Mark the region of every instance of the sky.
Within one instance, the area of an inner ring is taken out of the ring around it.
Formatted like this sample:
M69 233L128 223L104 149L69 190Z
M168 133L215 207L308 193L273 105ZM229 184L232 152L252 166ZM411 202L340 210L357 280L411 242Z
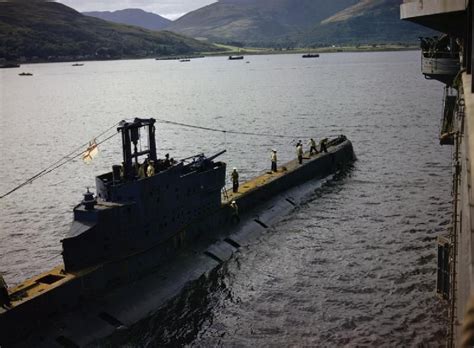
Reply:
M152 12L172 20L176 19L189 12L215 2L217 0L112 0L56 0L80 12L89 11L112 11L130 8L138 8L148 12Z

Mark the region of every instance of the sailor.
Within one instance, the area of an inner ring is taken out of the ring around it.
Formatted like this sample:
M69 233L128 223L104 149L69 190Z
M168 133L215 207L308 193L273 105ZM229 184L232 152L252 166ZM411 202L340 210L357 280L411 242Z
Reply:
M237 171L237 168L234 167L232 172L231 175L233 187L233 192L236 193L238 192L239 184L239 175Z
M165 156L164 165L165 169L171 166L170 158L169 157L169 153L165 154Z
M277 172L277 152L274 148L272 151L271 160L271 168L272 172Z
M239 210L237 204L235 200L233 200L230 205L230 206L232 210L232 214L231 218L232 222L237 223L241 222L240 221Z
M148 177L150 177L154 175L155 173L154 162L153 160L149 160L146 174L147 174Z
M326 138L325 138L320 141L320 152L328 153L327 148L327 143L328 139Z
M0 274L0 307L5 307L3 308L8 309L11 305L10 298L8 292L7 286L2 276Z
M303 147L301 143L302 142L298 142L297 146L296 147L296 151L299 164L302 164L303 160Z
M134 176L138 177L139 176L139 172L140 166L138 162L139 161L137 161L133 162L133 164Z
M143 162L143 163L139 165L138 172L138 178L141 179L145 178L146 177L145 173L146 161Z
M311 138L309 143L310 145L310 157L313 153L318 154L317 148L316 147L316 143L314 139L312 138Z
M123 179L125 175L125 166L124 162L122 162L120 168L120 178Z

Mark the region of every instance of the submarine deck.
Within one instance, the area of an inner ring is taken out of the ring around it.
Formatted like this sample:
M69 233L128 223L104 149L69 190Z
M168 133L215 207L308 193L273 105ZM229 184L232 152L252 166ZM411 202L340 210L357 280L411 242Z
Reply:
M277 172L267 171L262 174L239 185L238 192L234 193L231 189L227 189L223 196L222 201L224 205L228 204L234 200L236 200L250 192L263 186L273 181L294 171L303 165L309 160L315 159L326 154L324 153L319 153L314 155L310 155L307 151L303 156L303 162L300 166L297 159L292 160L282 165L277 167ZM327 152L331 152L331 147L329 147Z
M308 152L304 154L302 165L295 159L281 165L275 173L267 171L257 177L242 183L239 192L234 193L227 191L228 195L222 202L219 212L227 215L229 202L236 200L242 208L241 223L231 226L225 237L205 239L189 245L177 252L176 266L157 269L130 283L109 287L106 294L91 292L88 286L90 280L99 281L122 262L118 269L123 269L132 255L125 255L123 260L100 264L78 272L66 273L63 266L59 266L50 271L32 278L10 289L11 306L0 310L0 323L2 318L20 322L29 311L36 317L27 319L35 326L30 329L40 331L23 332L21 341L17 342L9 341L14 346L27 347L37 345L39 337L43 340L41 346L49 347L71 343L81 346L95 339L108 336L121 327L131 325L155 308L160 306L189 281L194 279L226 260L241 246L245 245L267 227L278 221L301 201L305 191L303 185L319 185L317 181L310 180L328 176L336 171L339 162L348 163L356 159L350 141L339 138L334 144L327 144L327 152L311 156ZM81 288L88 293L88 301L81 299L79 292ZM140 289L131 302L130 289L137 290L137 285ZM36 314L44 311L47 325ZM71 296L78 296L79 302L71 301ZM136 253L150 253L154 246L147 250ZM0 337L2 338L2 328L0 324Z
M64 266L60 265L49 271L42 273L19 284L9 289L9 293L11 297L11 305L10 309L16 307L29 300L54 289L63 284L92 272L98 266L83 270L79 272L71 273L64 272ZM300 166L297 159L292 160L277 167L277 172L266 171L266 172L241 184L237 193L232 192L232 189L227 189L222 198L222 206L229 205L233 200L237 200L251 192L266 185L271 182L288 174L295 171L309 161L325 155L325 153L320 153L311 155L307 151L303 156L303 162ZM328 147L328 152L331 152L332 147Z

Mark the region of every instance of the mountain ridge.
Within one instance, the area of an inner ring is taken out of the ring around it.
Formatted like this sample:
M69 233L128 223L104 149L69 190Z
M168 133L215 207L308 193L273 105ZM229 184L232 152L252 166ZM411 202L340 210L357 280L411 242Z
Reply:
M419 36L432 35L433 31L399 20L399 7L403 0L236 0L222 0L189 13L173 22L167 29L182 34L222 43L237 42L251 46L318 46L338 44L394 43L416 43Z
M153 30L161 30L169 26L172 21L161 16L157 14L145 11L141 9L131 8L121 10L113 11L98 11L82 12L82 14L88 16L98 18L116 23L138 26L146 29Z
M189 13L174 21L166 29L194 37L205 37L211 40L233 40L249 42L271 40L286 35L292 31L301 29L334 14L350 5L354 4L359 0L334 0L330 2L326 0L222 0Z

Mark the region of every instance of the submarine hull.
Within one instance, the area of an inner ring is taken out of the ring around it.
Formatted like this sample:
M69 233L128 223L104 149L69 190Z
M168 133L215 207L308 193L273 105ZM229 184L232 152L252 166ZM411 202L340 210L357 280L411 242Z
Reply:
M73 273L67 273L61 267L41 275L23 284L24 291L28 292L28 287L38 287L37 291L22 299L11 309L0 308L0 345L5 347L16 346L43 346L47 347L82 346L130 325L147 316L179 292L188 282L196 279L228 259L240 246L244 245L287 214L297 205L302 196L313 188L316 179L322 179L352 163L356 159L350 140L343 140L328 147L328 152L313 157L306 153L304 163L299 165L296 160L287 163L276 173L267 173L242 185L238 193L228 193L221 206L212 213L194 220L166 240L147 249ZM233 200L238 203L240 223L236 223L235 213L228 203ZM15 288L12 293L22 290ZM43 291L37 286L45 286Z

